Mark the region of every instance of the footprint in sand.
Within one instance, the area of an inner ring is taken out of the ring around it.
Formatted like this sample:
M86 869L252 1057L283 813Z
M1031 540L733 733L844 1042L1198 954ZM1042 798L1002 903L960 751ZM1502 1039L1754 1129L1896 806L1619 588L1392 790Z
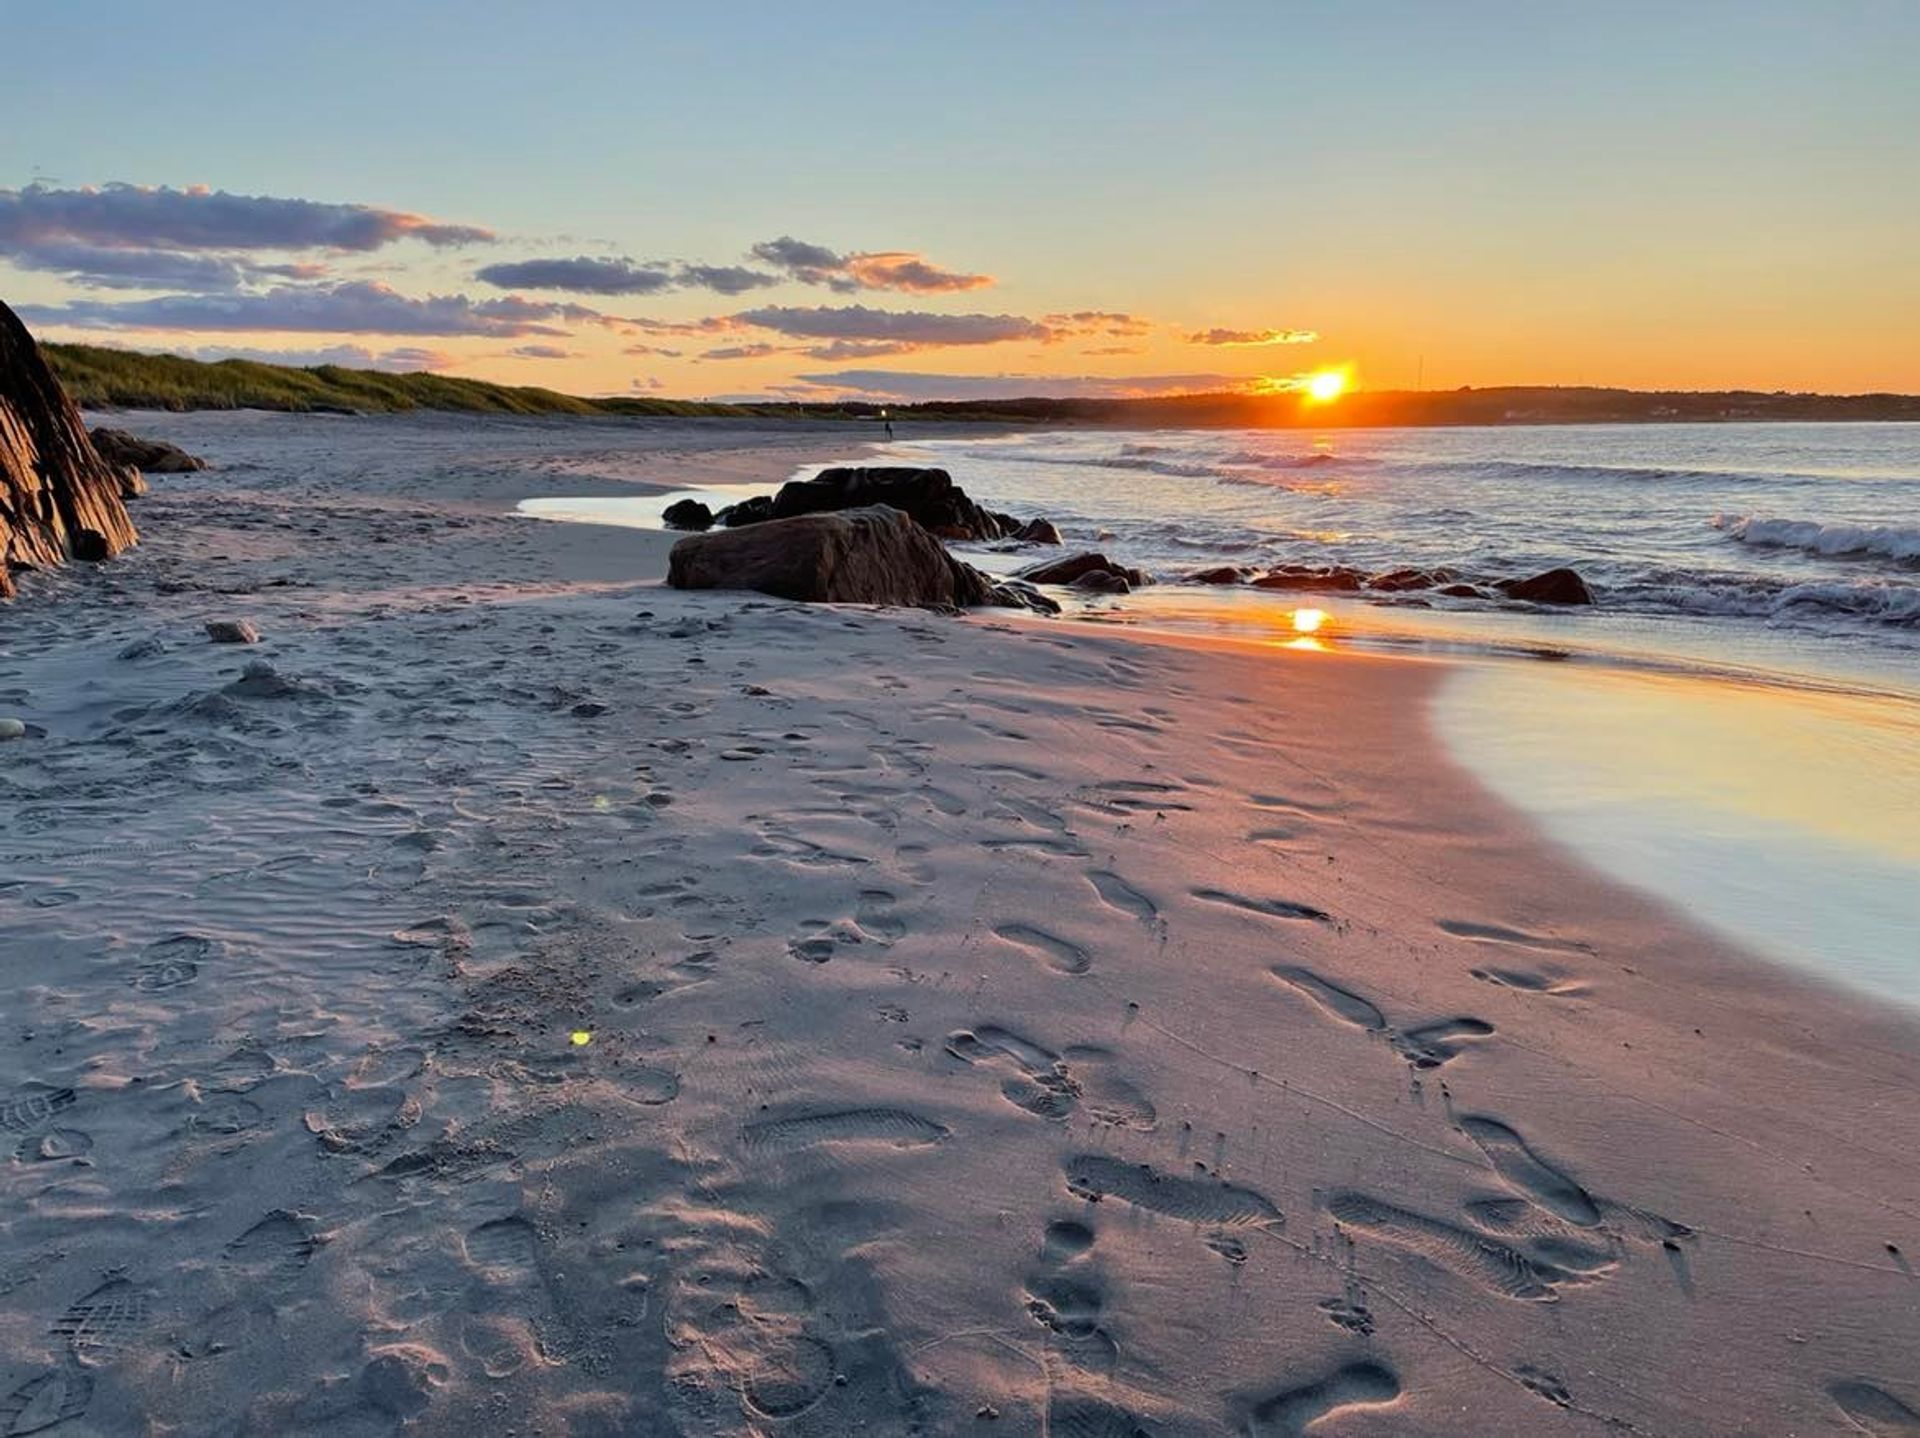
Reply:
M311 1225L303 1218L284 1210L274 1210L228 1244L223 1255L225 1263L239 1276L254 1284L288 1281L305 1268L319 1245Z
M93 1393L93 1380L90 1374L76 1367L63 1365L29 1379L0 1402L0 1429L10 1438L20 1438L45 1431L83 1415L89 1406Z
M1192 891L1194 897L1208 902L1239 909L1243 911L1281 919L1333 923L1331 915L1316 907L1292 901L1274 898L1256 898L1218 889L1203 888Z
M148 1292L125 1278L105 1282L71 1305L52 1326L51 1335L63 1341L73 1359L82 1365L95 1366L113 1361L145 1327L151 1315L151 1298Z
M1304 967L1292 965L1275 965L1270 970L1276 978L1298 990L1323 1010L1346 1023L1370 1032L1383 1032L1386 1028L1385 1017L1376 1006L1358 994L1331 981Z
M202 964L214 956L218 946L214 940L197 935L179 934L148 946L143 955L143 961L129 978L130 985L139 992L162 992L192 983L199 975Z
M0 1130L24 1134L35 1132L58 1114L71 1107L77 1101L74 1089L35 1084L19 1090L0 1102Z
M1555 1285L1567 1276L1559 1270L1537 1262L1517 1250L1477 1232L1349 1190L1332 1195L1325 1203L1331 1217L1354 1235L1404 1250L1489 1292L1521 1301L1552 1302L1559 1298Z
M1022 923L1012 923L996 927L993 931L997 937L1037 955L1051 967L1065 974L1084 974L1091 968L1091 959L1085 950L1036 926Z
M1458 1120L1458 1127L1481 1149L1499 1177L1545 1210L1584 1229L1599 1225L1602 1213L1593 1199L1577 1182L1532 1151L1518 1132L1498 1120L1481 1116L1466 1116Z
M1255 1438L1299 1438L1327 1418L1356 1409L1387 1406L1398 1401L1403 1389L1394 1371L1375 1361L1349 1363L1314 1381L1287 1388L1253 1404L1248 1414L1247 1432Z
M1095 1202L1110 1198L1144 1211L1187 1222L1223 1228L1276 1228L1284 1221L1280 1210L1259 1192L1212 1178L1190 1178L1163 1174L1144 1164L1135 1164L1098 1154L1084 1154L1070 1158L1064 1167L1068 1192Z
M823 1145L854 1144L907 1148L936 1144L950 1135L945 1127L905 1110L880 1107L861 1107L761 1121L742 1127L742 1142L749 1152L764 1154L792 1152Z
M1110 871L1096 870L1087 873L1086 877L1102 901L1110 907L1143 923L1152 923L1158 918L1159 910L1154 902Z
M1565 998L1581 997L1591 992L1585 985L1552 971L1499 967L1486 967L1469 970L1473 978L1493 985L1525 992Z
M1875 1438L1920 1438L1920 1412L1876 1385L1863 1379L1851 1379L1832 1383L1826 1391L1852 1425Z
M1463 920L1439 920L1436 925L1445 933L1474 942L1512 946L1552 952L1592 953L1591 947L1584 943L1553 938L1503 926Z

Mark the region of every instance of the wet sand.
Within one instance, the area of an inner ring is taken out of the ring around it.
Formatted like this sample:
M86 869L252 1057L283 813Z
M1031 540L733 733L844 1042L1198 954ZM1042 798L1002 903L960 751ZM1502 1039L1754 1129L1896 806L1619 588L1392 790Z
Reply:
M159 419L225 467L161 480L135 512L146 543L118 564L37 580L0 618L0 708L47 731L0 747L0 1118L13 1149L0 1216L0 1414L15 1432L766 1434L1903 1434L1918 1431L1920 1028L1911 1010L1848 995L1758 961L1583 867L1448 761L1428 722L1440 664L1110 633L1068 623L831 608L660 588L665 536L510 517L529 484L502 434L331 421L219 430ZM658 425L553 464L550 494L682 476L775 480L858 439ZM209 645L202 621L251 618L260 646Z

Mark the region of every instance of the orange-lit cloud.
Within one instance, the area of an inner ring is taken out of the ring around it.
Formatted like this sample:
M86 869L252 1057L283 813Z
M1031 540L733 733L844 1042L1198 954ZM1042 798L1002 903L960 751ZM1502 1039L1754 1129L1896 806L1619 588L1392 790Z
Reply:
M1316 331L1287 329L1242 330L1222 328L1214 328L1188 335L1187 344L1226 347L1258 347L1312 343L1321 338Z
M861 290L892 290L911 293L951 293L982 288L996 283L991 275L952 271L930 261L922 254L910 251L860 251L843 253L789 236L753 245L751 256L792 280L849 293Z

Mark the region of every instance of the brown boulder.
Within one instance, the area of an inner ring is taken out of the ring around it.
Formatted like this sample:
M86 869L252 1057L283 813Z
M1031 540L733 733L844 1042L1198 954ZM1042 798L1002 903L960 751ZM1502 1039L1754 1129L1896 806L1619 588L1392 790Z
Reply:
M90 436L96 449L109 464L131 466L144 473L182 473L207 469L206 462L167 442L142 438L126 432L102 426L91 431Z
M1590 605L1595 602L1592 592L1582 577L1573 569L1560 567L1523 579L1507 579L1495 581L1494 587L1511 599L1558 605Z
M123 504L121 474L94 449L77 409L52 374L33 339L9 307L0 302L0 597L12 595L14 569L56 566L71 558L102 560L137 542L138 535Z
M1118 576L1132 587L1139 587L1152 582L1142 571L1125 566L1096 551L1085 551L1038 563L1019 570L1016 577L1039 584L1071 585L1083 575L1101 571Z
M687 536L671 550L668 584L681 589L749 589L796 601L883 604L935 608L1024 603L1022 597L952 557L928 531L898 509L875 506L830 513L810 514Z

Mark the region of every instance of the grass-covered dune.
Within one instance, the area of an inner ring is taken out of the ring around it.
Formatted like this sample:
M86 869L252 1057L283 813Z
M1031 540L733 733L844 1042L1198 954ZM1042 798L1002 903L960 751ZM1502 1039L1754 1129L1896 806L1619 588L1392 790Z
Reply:
M750 415L759 407L650 398L585 399L538 387L514 387L426 372L392 373L327 365L299 369L239 359L204 362L167 354L154 355L94 346L47 343L41 347L69 394L84 408L146 408L176 410L247 408L292 411L394 412L420 409L530 415Z

